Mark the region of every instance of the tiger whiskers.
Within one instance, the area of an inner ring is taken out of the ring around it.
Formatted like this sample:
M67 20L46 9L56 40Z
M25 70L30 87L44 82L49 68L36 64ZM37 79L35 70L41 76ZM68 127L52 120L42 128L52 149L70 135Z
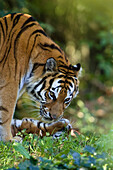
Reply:
M34 112L41 111L38 109L31 109L29 112L29 113Z
M32 106L38 108L36 109L40 109L40 106L35 105L37 104L29 103L22 103L22 106L27 106L25 105L30 106Z
M29 104L31 104L32 102L32 106L36 106L34 107L40 106L40 103L36 100L32 98L26 97L21 98L24 99L28 99L29 100ZM26 103L28 104L28 102L23 102ZM30 101L31 101L31 102L30 103ZM33 103L33 102L34 102L35 103Z

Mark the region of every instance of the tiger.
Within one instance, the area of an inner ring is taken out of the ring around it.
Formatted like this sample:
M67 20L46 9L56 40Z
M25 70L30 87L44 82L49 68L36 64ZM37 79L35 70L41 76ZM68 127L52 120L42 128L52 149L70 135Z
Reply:
M68 107L72 99L76 97L79 91L79 83L78 76L81 68L81 64L72 65L69 61L66 55L62 49L54 42L51 39L40 25L32 16L28 14L16 13L12 13L0 18L0 141L9 141L13 139L11 122L12 122L15 110L16 104L21 95L26 91L33 100L40 103L40 116L42 117L42 121L44 120L53 123L50 127L54 129L54 124L57 130L59 125L58 120L62 126L67 126L66 121L60 121L63 117L64 109Z

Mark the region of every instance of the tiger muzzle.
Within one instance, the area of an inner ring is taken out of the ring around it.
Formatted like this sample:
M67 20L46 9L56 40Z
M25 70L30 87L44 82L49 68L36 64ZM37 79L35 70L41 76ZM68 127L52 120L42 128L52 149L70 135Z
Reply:
M46 105L46 106L43 110L43 115L45 116L46 114L46 117L50 119L55 121L60 119L61 117L62 119L63 113L63 104L61 103L62 104L58 103L53 103L50 105Z
M54 121L61 119L63 115L63 112L62 111L58 109L58 105L56 108L56 106L52 107L48 107L50 108L42 106L40 108L40 114L45 120Z

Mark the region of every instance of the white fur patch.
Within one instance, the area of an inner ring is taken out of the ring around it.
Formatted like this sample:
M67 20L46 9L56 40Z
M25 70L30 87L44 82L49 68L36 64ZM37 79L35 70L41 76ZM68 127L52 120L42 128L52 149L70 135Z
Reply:
M34 120L33 123L36 127L38 125L36 124L40 121Z
M54 92L56 98L58 98L59 92L61 91L61 87L59 87L60 85L61 84L57 82L60 80L58 79L54 81L52 85L51 90L52 91ZM55 90L52 90L53 87Z
M44 123L42 121L40 124L40 127L44 129Z
M40 93L42 97L43 101L46 101L45 95L46 91L44 90L43 89Z
M21 79L20 85L19 92L20 93L20 92L22 89L24 85L28 79L31 73L33 66L32 62L31 61L30 59L29 66L26 76L25 74ZM18 96L19 99L20 95L19 93Z
M36 90L34 91L39 92L42 87L43 84L40 84L36 89Z
M59 79L58 79L54 81L52 85L52 88L56 88L61 84L57 82L60 80Z
M21 126L22 122L22 120L19 120L15 119L17 120L13 119L12 118L11 125L15 125L17 128Z
M76 98L77 94L78 96L79 91L77 91L74 96L73 98Z

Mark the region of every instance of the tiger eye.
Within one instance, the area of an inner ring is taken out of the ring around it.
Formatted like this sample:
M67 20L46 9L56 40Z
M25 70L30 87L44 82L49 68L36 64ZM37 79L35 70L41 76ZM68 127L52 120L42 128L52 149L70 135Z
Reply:
M68 103L70 100L70 98L66 98L68 99L65 99L65 103Z

